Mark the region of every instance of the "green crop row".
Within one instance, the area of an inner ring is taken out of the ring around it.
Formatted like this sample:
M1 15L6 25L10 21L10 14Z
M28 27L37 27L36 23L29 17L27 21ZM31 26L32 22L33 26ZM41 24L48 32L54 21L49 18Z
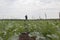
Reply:
M37 36L38 38L38 35L40 39L47 40L60 40L60 21L58 20L28 20L26 21L22 20L18 21L20 20L16 21L17 20L13 21L9 20L5 21L7 20L4 20L0 21L0 40L10 40L8 39L15 35L19 35L23 32L30 32L30 35L35 36Z

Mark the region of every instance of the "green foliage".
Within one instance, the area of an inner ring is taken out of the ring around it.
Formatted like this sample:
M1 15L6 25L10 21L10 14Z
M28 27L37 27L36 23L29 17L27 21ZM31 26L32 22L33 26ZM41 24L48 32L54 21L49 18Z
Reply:
M4 20L1 20L3 21L0 21L0 40L7 40L11 37L16 34L18 35L23 32L26 32L27 31L31 33L34 32L39 32L40 35L38 36L42 36L41 35L46 38L44 39L46 40L60 40L60 21L58 20L31 20L23 21L25 20L17 21L6 20L8 21Z

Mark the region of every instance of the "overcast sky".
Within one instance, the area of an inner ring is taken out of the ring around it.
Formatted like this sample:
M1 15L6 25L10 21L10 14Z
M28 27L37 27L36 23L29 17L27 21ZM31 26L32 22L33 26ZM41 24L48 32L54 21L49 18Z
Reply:
M5 18L12 19L10 18L17 19L24 19L24 17L27 13L29 19L30 18L33 19L31 18L35 19L40 18L45 18L45 14L47 14L47 18L59 18L60 4L60 0L0 0L0 17L1 19Z

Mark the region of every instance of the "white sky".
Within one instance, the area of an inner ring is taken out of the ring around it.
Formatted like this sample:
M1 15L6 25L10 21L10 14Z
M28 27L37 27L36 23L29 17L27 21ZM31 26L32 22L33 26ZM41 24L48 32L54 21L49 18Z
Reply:
M59 18L60 4L60 0L0 0L0 19L6 18L7 19L24 19L24 17L27 13L29 19L33 19L31 18L35 19L39 18L40 15L40 18L45 18L45 12L47 14L47 18Z

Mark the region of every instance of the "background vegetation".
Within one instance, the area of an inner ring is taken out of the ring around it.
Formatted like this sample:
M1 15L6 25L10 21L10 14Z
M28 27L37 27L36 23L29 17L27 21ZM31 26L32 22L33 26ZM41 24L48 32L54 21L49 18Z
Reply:
M11 38L12 36L14 36L14 35L20 35L22 32L25 32L27 31L30 32L30 36L37 36L37 40L60 40L60 21L59 20L27 20L27 21L26 20L0 20L0 40L9 40L9 38ZM12 40L10 39L10 40Z

